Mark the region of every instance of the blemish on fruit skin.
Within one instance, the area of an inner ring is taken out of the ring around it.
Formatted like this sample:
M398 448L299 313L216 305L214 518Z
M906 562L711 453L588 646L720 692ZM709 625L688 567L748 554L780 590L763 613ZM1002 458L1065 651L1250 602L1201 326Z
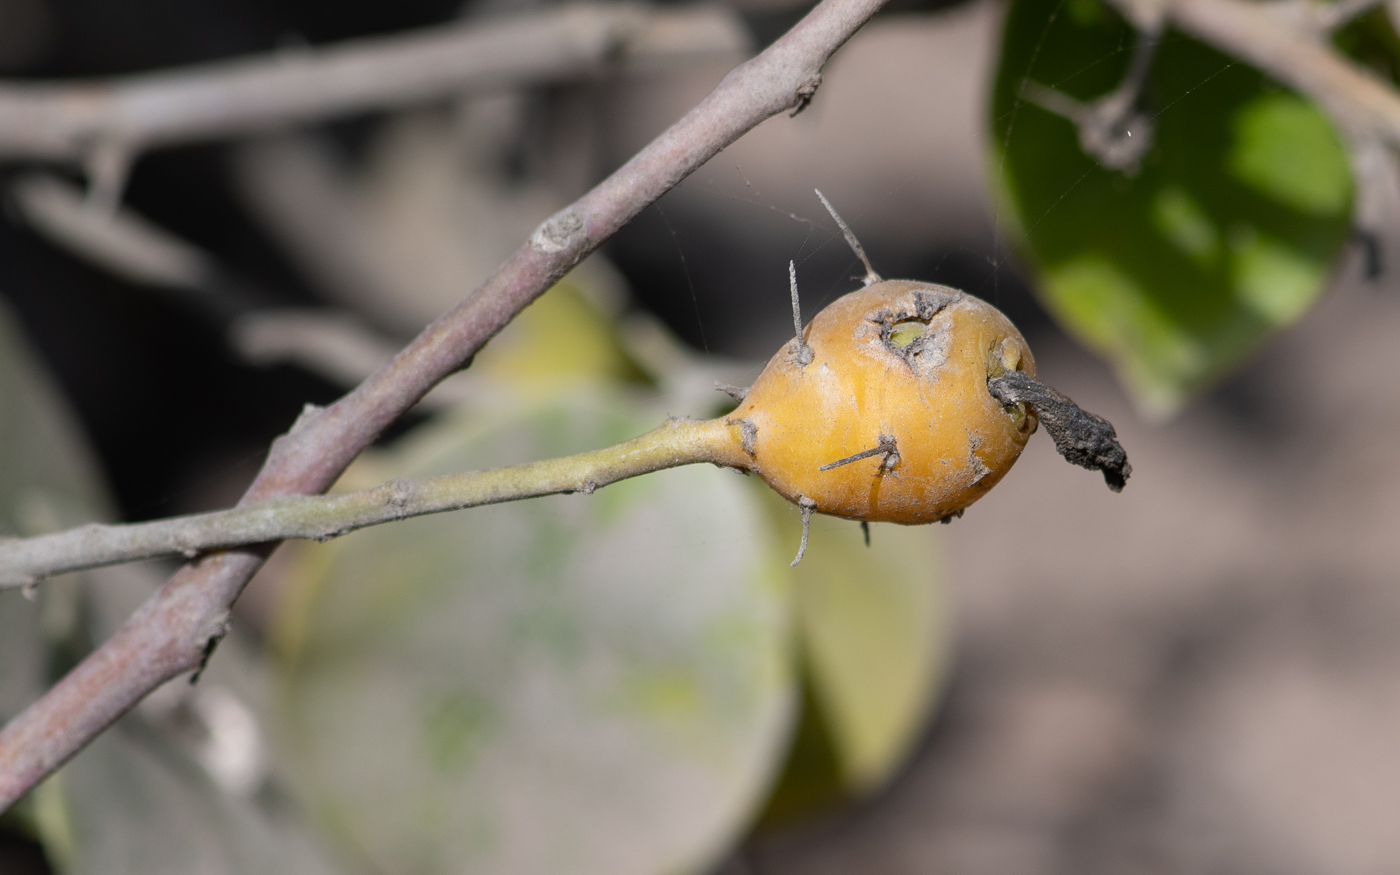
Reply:
M968 486L975 485L992 472L978 455L977 451L983 442L982 438L974 433L969 429L967 433L969 440L968 452L969 456L969 465L972 470L973 478L969 481Z
M741 448L752 458L756 456L757 427L751 420L742 419L729 419L725 422L739 427L741 436L740 440Z

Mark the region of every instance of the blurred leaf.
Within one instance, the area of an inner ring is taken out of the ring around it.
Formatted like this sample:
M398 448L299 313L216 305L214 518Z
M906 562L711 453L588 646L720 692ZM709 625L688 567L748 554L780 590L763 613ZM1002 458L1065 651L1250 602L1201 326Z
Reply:
M528 108L518 94L464 96L450 112L437 108L399 113L376 127L359 162L350 162L325 140L305 133L256 142L240 150L236 168L240 192L252 210L295 261L329 298L399 333L410 335L451 307L497 270L547 217L566 205L569 200L528 174L522 179L503 158L502 145L524 134ZM571 275L608 311L622 307L626 283L604 259L594 255L575 268Z
M675 873L700 870L734 838L769 781L789 730L794 688L787 650L788 593L762 505L739 476L712 468L686 467L616 484L590 496L560 496L436 516L364 531L303 553L304 576L283 603L278 636L283 653L287 741L301 765L302 790L341 839L383 872ZM379 465L373 477L425 475L540 459L616 443L657 425L659 414L641 414L615 396L577 391L571 399L524 407L480 425L462 417L433 423Z
M801 700L797 723L781 772L753 825L754 830L759 832L779 827L831 810L850 798L833 738L822 707L812 689L810 673L804 672L801 678Z
M38 604L25 600L19 589L0 591L0 722L8 720L37 698L44 688L44 661L43 640L40 633Z
M910 753L946 680L951 636L940 557L935 545L935 531L928 527L872 526L872 547L866 547L857 524L825 517L814 521L809 558L799 565L796 588L799 625L806 667L831 729L847 785L861 795L881 788Z
M1118 87L1128 65L1135 36L1130 27L1097 0L1077 0L1063 7L1059 0L1014 0L1007 15L994 98L992 127L1006 222L1017 228L1020 246L1034 267L1040 299L1070 332L1111 360L1143 411L1165 416L1237 363L1271 333L1297 320L1321 294L1331 265L1349 236L1353 188L1345 149L1329 121L1312 105L1267 80L1259 72L1175 32L1163 36L1141 105L1156 121L1155 141L1136 176L1106 169L1083 152L1073 123L1017 98L1027 80L1087 102Z
M151 695L137 710L101 736L37 792L40 819L51 854L66 875L256 875L333 875L338 871L289 805L278 781L259 772L240 782L235 775L240 761L261 755L263 742L256 728L255 700L243 692L256 683L256 664L235 639L225 639L196 688L180 677Z
M0 300L0 535L20 535L90 520L109 511L96 465L60 392L26 344L9 309Z
M56 388L26 343L7 305L0 299L0 536L34 534L101 516L104 506L93 463ZM36 601L28 601L18 589L0 591L0 724L19 713L41 694L49 682L51 655L45 633L46 627L71 626L75 582L70 576L40 590ZM27 798L3 820L4 827L37 833L33 800Z
M510 386L513 392L528 386L546 392L558 391L560 380L611 380L638 382L646 380L644 373L622 346L616 328L608 317L589 299L583 284L588 280L569 275L523 311L475 356L470 375Z
M866 796L883 787L912 752L945 686L952 638L937 530L927 526L872 525L870 546L866 547L859 523L818 515L812 518L808 552L796 569L795 591L799 639L807 693L802 720L783 778L768 805L765 821L774 824L828 805L841 795ZM791 504L765 489L785 543L794 549L800 538L800 517Z
M174 729L131 715L98 738L19 805L20 826L42 838L50 862L66 875L251 875L255 873L332 873L286 810L276 810L217 786L190 746L180 744ZM6 307L0 304L0 534L36 534L111 516L96 467L57 391L25 345ZM0 721L23 709L85 651L90 641L104 639L153 589L135 568L119 567L50 579L39 586L37 603L26 601L19 590L0 591ZM236 645L226 642L203 688L241 686L252 671L248 657L238 658Z

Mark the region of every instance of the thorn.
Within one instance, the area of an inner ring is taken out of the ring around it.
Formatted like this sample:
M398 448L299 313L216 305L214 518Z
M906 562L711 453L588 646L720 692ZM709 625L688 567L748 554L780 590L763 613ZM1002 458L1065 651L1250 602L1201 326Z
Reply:
M796 567L802 559L808 546L811 516L815 507L815 501L805 496L799 496L798 505L801 510L803 527L801 540L798 552L795 559L790 563L790 567Z
M34 602L37 600L37 587L39 579L35 577L29 577L23 582L21 591L23 596L27 601Z
M870 529L867 521L861 521L860 525L863 533L865 546L868 548L870 547Z
M802 322L801 318L799 297L795 269L795 262L790 260L789 272L791 299L797 346L797 364L804 366L812 362L814 358L814 353L812 349L803 338Z
M715 389L727 395L737 403L742 403L745 399L748 393L749 389L716 382Z
M818 471L826 471L864 459L880 455L884 456L880 468L881 473L893 470L899 461L899 455L895 438L891 435L882 434L878 446L865 450L819 467Z
M863 285L867 286L881 281L881 277L874 269L863 248L856 237L825 196L818 190L814 189L819 199L840 228L848 244L861 261L866 270L866 275L863 280Z

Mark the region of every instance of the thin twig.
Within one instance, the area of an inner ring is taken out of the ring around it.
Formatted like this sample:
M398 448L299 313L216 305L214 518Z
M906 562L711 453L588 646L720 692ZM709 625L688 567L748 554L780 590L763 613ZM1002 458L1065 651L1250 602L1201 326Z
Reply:
M1151 118L1136 108L1144 90L1160 38L1160 24L1139 30L1130 64L1122 82L1112 91L1102 97L1086 103L1029 79L1021 83L1020 95L1023 99L1047 111L1065 118L1076 125L1082 150L1105 166L1132 175L1138 172L1142 160L1153 144L1154 126Z
M328 488L357 454L443 377L465 366L484 343L573 266L674 185L761 121L808 101L821 80L821 70L829 57L883 5L883 0L823 0L794 27L757 56L734 69L698 106L581 199L547 220L491 279L427 328L390 363L333 406L305 415L272 447L264 467L240 503L246 505L281 495L318 493ZM110 638L35 703L0 729L0 811L7 808L162 682L198 667L211 645L226 631L230 607L271 550L271 546L216 552L184 566Z
M233 509L123 525L95 524L30 538L0 540L0 589L33 585L36 581L61 573L179 553L189 557L206 550L296 538L326 540L365 527L418 516L567 492L589 492L620 480L663 469L702 462L747 469L749 461L734 435L734 428L722 421L671 420L657 430L616 446L570 456L502 468L411 480L396 480L368 490L333 496L284 496Z
M89 162L99 150L112 167L147 148L225 137L352 113L438 99L473 89L509 87L596 74L612 63L725 55L747 51L747 40L733 16L714 6L659 11L634 3L579 3L485 21L470 20L393 36L353 41L325 48L286 49L264 55L104 80L10 83L0 87L0 158L44 158Z
M78 188L56 176L44 173L29 173L16 180L9 191L15 207L34 229L71 253L129 282L164 289L207 292L219 272L213 258L206 252L147 220L127 207L114 204L110 210L95 210Z
M866 270L866 274L863 280L863 285L868 286L881 281L880 275L875 271L860 242L825 196L818 190L814 189L816 194L842 232L848 245L859 258Z
M75 186L54 176L33 172L18 179L11 187L12 203L34 229L73 254L128 281L177 294L225 332L230 347L251 363L263 366L286 362L295 364L341 387L353 387L392 358L398 345L347 312L324 308L262 308L249 293L257 286L233 275L215 256L150 221L126 205L118 204L105 212L94 209ZM421 409L442 408L480 394L468 373L448 377L423 399Z

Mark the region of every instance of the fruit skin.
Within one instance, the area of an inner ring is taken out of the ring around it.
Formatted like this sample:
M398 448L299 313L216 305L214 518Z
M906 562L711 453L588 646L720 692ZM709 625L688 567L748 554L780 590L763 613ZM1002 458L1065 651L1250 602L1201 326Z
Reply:
M821 311L804 330L805 353L795 338L778 351L727 421L737 430L752 463L747 466L789 500L822 513L859 520L918 524L948 518L980 498L1010 469L1036 426L1035 414L1024 407L1008 410L988 392L987 379L1017 368L1035 376L1035 364L1024 338L1001 312L978 298L940 284L890 279L850 293ZM822 466L879 448L871 456L823 470Z

